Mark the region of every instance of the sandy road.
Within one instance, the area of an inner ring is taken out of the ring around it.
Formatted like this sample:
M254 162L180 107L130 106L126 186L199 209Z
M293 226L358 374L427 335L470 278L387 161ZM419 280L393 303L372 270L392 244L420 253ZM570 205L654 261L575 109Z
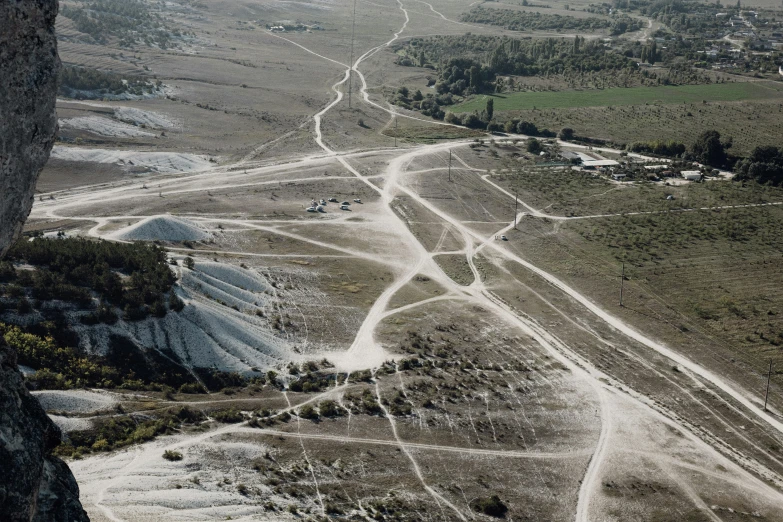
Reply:
M591 455L591 451L557 452L518 451L510 450L505 451L430 444L416 443L394 440L351 437L313 433L295 433L278 430L247 428L239 428L236 432L257 433L273 436L301 438L316 440L324 440L349 444L360 444L390 446L397 446L401 444L412 449L447 452L478 456L487 456L520 459L566 459L583 458Z

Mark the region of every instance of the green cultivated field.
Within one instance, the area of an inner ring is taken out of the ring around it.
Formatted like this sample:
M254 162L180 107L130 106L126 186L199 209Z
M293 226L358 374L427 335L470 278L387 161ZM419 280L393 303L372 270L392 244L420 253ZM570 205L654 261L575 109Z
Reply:
M735 101L783 98L783 85L768 82L738 83L651 87L613 88L601 90L555 92L519 92L507 94L493 95L495 111L524 110L536 108L545 109L624 105L696 103L704 101ZM453 112L468 112L485 109L488 96L484 94L449 109Z

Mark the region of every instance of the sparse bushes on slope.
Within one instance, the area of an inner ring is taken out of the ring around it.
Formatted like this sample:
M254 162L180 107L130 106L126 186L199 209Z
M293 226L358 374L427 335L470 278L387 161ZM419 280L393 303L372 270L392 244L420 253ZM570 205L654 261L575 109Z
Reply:
M503 518L509 509L507 507L496 494L491 496L479 498L472 501L470 505L473 510L487 515L499 518Z

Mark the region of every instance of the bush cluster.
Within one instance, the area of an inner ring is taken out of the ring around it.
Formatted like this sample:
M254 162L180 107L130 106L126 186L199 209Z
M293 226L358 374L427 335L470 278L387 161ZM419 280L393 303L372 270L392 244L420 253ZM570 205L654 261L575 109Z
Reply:
M59 455L76 457L86 453L101 451L108 451L151 440L158 436L172 434L186 424L195 424L206 420L204 414L199 411L183 406L166 410L156 418L143 418L130 415L123 415L96 419L94 426L87 430L70 432L68 442L59 446L54 452ZM169 460L181 460L181 453L177 459L177 452L172 452L169 456L163 455Z

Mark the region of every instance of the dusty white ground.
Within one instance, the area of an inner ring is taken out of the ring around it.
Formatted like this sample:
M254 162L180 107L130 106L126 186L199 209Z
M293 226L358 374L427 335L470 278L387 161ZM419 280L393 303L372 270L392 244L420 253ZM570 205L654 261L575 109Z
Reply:
M46 410L68 413L91 413L108 409L118 403L118 398L113 394L107 392L82 390L69 390L65 391L55 390L32 392L36 396Z
M51 156L53 158L68 161L73 161L114 164L126 167L132 167L137 168L142 167L154 172L169 173L184 172L201 170L210 166L209 157L187 153L129 151L123 150L93 149L58 145L54 147Z
M107 118L96 116L85 116L83 117L66 118L59 121L60 127L81 130L87 130L91 132L102 136L131 138L134 137L152 137L156 135L151 132L146 131L136 126Z

